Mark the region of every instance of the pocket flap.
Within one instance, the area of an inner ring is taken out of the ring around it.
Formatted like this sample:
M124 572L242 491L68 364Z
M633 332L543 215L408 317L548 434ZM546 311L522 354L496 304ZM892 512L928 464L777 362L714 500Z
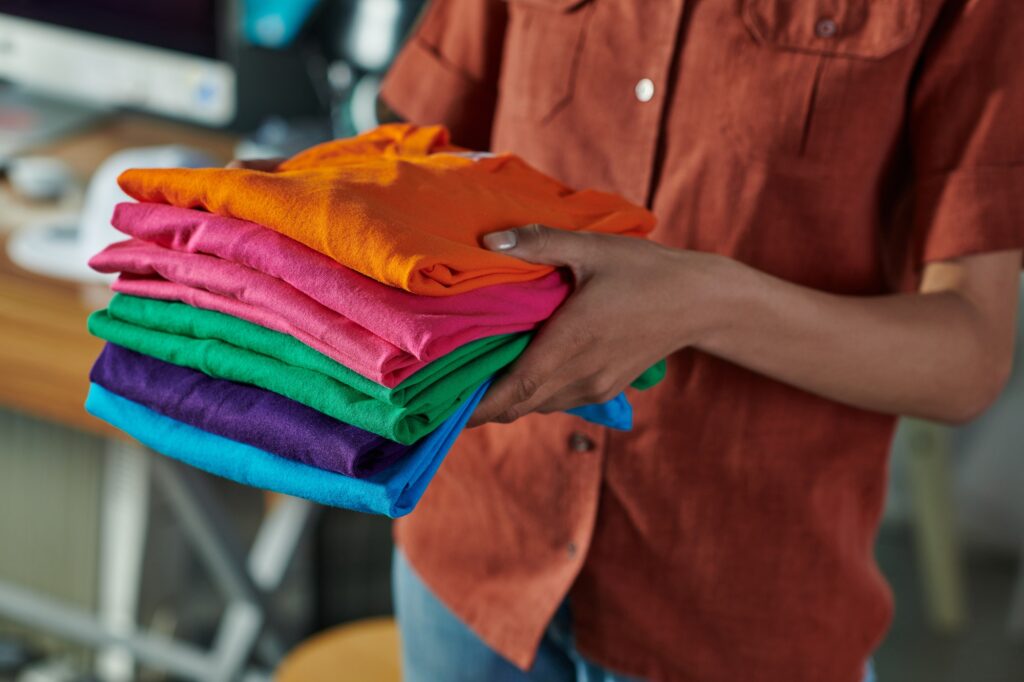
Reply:
M917 33L921 18L921 0L744 0L744 20L752 33L761 42L787 49L840 56L866 58L882 58L908 45Z

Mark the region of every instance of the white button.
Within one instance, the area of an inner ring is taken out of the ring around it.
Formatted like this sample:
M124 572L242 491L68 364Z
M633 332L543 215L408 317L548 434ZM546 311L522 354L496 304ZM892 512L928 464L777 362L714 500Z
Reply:
M641 102L648 102L653 98L655 89L653 81L648 78L643 78L635 85L635 97Z
M836 23L833 19L825 18L818 21L814 30L819 38L830 38L835 36L838 31L838 27Z

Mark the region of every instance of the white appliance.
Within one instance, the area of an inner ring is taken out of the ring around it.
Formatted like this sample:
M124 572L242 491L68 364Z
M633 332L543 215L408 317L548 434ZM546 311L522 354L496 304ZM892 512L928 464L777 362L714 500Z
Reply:
M236 114L236 73L221 50L224 3L213 0L38 0L0 0L0 78L66 99L106 106L128 106L212 126L228 125Z
M96 171L90 181L81 212L70 213L20 228L10 236L7 246L10 259L24 269L56 278L80 281L109 281L113 276L99 274L89 268L87 263L90 258L109 244L128 238L109 224L116 203L132 200L118 186L116 180L120 173L130 168L203 167L217 166L216 161L202 151L182 146L158 146L122 150L109 157Z

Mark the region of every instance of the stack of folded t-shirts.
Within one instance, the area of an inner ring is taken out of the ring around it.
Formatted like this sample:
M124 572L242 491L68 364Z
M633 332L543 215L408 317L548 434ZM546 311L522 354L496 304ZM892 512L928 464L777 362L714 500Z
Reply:
M93 368L87 409L165 455L233 480L335 506L399 516L412 510L495 374L513 362L528 344L531 331L551 315L572 289L566 274L480 248L479 239L485 233L538 221L558 228L643 236L654 226L650 213L613 195L591 191L574 192L510 155L480 155L449 145L444 128L392 125L354 138L320 145L287 160L274 172L228 169L146 169L127 171L118 182L138 202L119 205L112 224L131 238L102 250L90 263L96 270L119 274L110 306L90 317L90 331L109 342ZM632 413L624 395L608 403L574 409L579 416L615 428L630 428ZM637 389L654 385L665 372L661 362L635 381Z

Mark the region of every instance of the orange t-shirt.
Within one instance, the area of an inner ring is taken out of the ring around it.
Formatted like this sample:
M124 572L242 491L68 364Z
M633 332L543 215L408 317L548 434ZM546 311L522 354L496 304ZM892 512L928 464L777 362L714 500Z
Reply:
M118 183L134 199L209 211L258 223L296 240L375 280L419 294L439 296L461 293L488 285L537 279L551 271L551 267L532 264L481 248L479 238L489 232L536 223L563 229L641 236L653 230L655 220L650 212L614 194L592 190L574 191L510 154L478 158L450 144L447 130L442 126L385 125L357 137L318 145L289 159L273 172L233 169L132 169L122 174Z

